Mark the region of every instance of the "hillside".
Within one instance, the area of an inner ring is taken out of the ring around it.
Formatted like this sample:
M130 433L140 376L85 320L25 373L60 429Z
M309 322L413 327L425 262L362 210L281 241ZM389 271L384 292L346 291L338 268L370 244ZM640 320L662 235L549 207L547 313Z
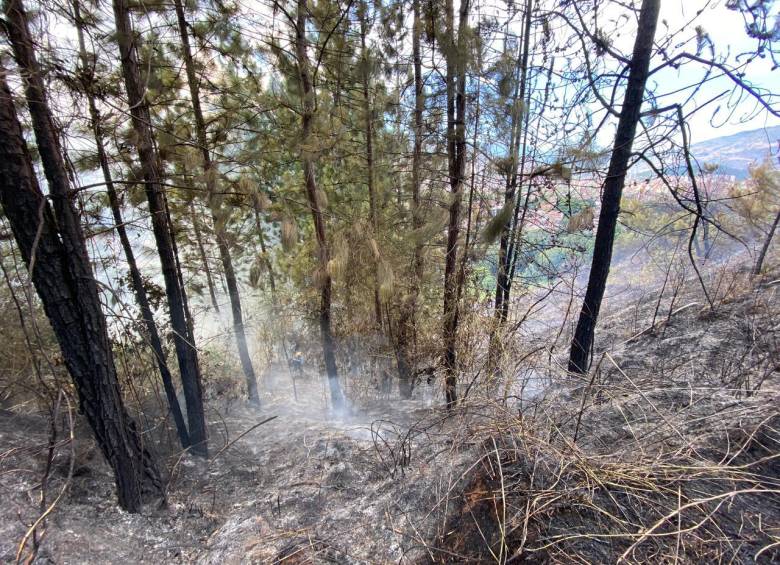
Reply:
M379 565L554 563L748 564L780 561L780 87L772 65L780 58L779 3L696 0L443 2L375 0L129 1L0 0L0 379L0 563Z
M718 164L718 174L733 176L739 180L747 178L749 165L753 163L759 163L768 157L777 159L780 140L780 125L766 128L756 129L695 143L691 147L691 152L701 167L707 164ZM633 178L645 178L652 175L650 169L643 164L639 164L630 172ZM676 173L681 176L685 176L685 170L681 167Z
M111 504L112 479L84 425L75 426L76 448L55 454L49 487L64 492L38 557L43 562L364 564L369 563L467 563L504 562L613 563L623 554L630 563L775 562L780 506L778 483L778 327L777 272L758 282L729 268L714 309L706 308L694 280L662 302L662 314L653 325L655 299L613 302L606 316L592 381L577 381L560 369L547 351L527 357L496 401L475 392L458 410L447 412L441 406L440 385L421 385L414 400L400 400L370 389L352 391L358 398L347 418L333 418L318 380L309 375L293 391L286 368L274 367L266 377L262 412L228 404L213 404L208 422L217 447L210 463L173 452L167 457L168 506L131 516ZM27 495L34 489L35 474L26 473L46 458L45 418L4 411L0 413L0 472L8 496L0 515L0 560L11 560L38 504ZM542 332L525 345L550 344L550 336ZM533 391L529 377L544 380L547 388Z
M692 144L692 153L701 164L708 163L714 163L719 165L719 170L722 174L735 176L740 179L746 178L749 164L756 162L760 162L769 157L777 157L780 138L780 126L775 126L764 129L756 129Z

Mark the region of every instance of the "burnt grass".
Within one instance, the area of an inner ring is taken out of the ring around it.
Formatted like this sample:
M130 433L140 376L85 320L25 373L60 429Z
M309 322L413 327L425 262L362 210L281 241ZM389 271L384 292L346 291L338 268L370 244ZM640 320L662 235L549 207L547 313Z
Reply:
M67 404L60 407L53 444L49 417L13 406L0 412L0 560L13 562L28 527L56 500L36 534L38 563L603 563L770 563L780 560L780 420L778 397L780 286L772 275L756 281L736 271L712 281L714 308L691 281L673 299L664 299L652 325L657 302L653 296L616 306L604 317L590 375L578 379L562 371L565 359L547 349L525 357L547 388L529 399L485 393L496 386L475 387L465 404L449 414L442 409L438 384L421 384L413 401L354 388L348 414L329 413L321 379L312 375L298 383L295 401L286 368L273 366L265 376L263 409L254 410L241 403L214 399L208 404L212 460L198 460L175 450L167 420L147 414L143 421L166 469L168 504L150 506L137 516L117 509L110 474L77 414L70 441ZM532 352L549 336L520 345ZM41 504L41 479L46 474L46 500ZM29 555L32 537L21 556Z
M580 381L553 368L565 364L565 357L547 361L550 386L543 395L514 407L515 413L498 416L483 446L484 454L460 496L446 535L439 539L438 562L629 563L770 563L780 560L780 412L779 376L780 286L777 273L756 281L734 271L713 275L729 282L718 287L717 280L706 281L720 290L710 306L695 283L687 286L675 296L675 304L662 303L661 315L652 323L657 301L655 297L613 310L605 320L599 342L608 346L595 352L591 374Z

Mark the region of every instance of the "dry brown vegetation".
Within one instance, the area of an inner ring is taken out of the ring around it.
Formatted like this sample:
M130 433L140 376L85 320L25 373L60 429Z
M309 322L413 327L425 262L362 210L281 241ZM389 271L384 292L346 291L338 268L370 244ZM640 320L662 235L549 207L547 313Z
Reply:
M705 306L698 283L690 281L667 292L659 309L657 297L616 305L604 321L605 349L596 351L593 369L586 378L574 378L559 367L560 354L550 354L550 336L509 340L506 351L527 382L485 382L478 372L466 401L452 413L430 405L441 401L439 386L421 383L412 401L389 400L369 378L357 379L346 388L355 402L350 415L339 420L327 411L327 391L313 374L297 382L297 402L285 367L269 366L264 379L266 404L261 414L232 401L228 378L209 378L210 434L215 448L211 462L201 461L170 448L167 457L169 505L136 516L123 513L113 505L111 478L72 402L62 396L55 412L57 434L51 436L46 416L36 414L31 402L0 413L0 481L4 494L0 552L13 562L24 536L49 505L55 505L19 556L27 555L34 541L40 544L37 559L58 562L136 561L225 563L554 562L558 563L653 562L771 562L778 558L780 514L778 380L779 278L775 271L758 280L729 265L706 272L717 306ZM145 421L158 446L170 425L156 407L146 403Z

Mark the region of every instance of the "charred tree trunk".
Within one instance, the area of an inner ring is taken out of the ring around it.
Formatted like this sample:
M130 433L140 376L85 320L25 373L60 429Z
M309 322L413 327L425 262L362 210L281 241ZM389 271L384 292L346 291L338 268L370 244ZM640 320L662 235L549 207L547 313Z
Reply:
M590 354L594 339L594 333L609 272L616 226L620 209L621 198L637 125L639 121L660 7L660 0L643 0L639 20L627 86L607 175L604 186L590 274L585 296L571 347L568 368L570 372L587 373Z
M230 299L234 333L241 363L247 386L249 400L256 404L260 403L256 377L248 349L239 290L225 226L227 219L226 212L221 205L221 198L216 191L216 169L213 164L208 146L207 133L200 103L199 85L189 42L189 36L182 0L174 0L187 78L195 122L198 146L202 156L209 205L212 215L217 243Z
M218 245L219 249L231 304L231 310L233 321L233 328L240 360L246 383L249 401L259 406L260 402L256 376L249 353L244 323L239 290L226 235L223 229L221 235L218 234Z
M189 308L188 298L185 291L186 287L184 280L183 270L176 240L175 226L165 192L162 192L163 202L168 225L177 277L179 285L182 290L182 304L188 332L187 336L189 341L194 347L195 341L194 319ZM164 171L164 166L158 152L158 171ZM200 368L198 363L198 378L200 382Z
M65 364L74 382L81 409L94 433L98 445L114 473L119 505L128 512L139 512L144 501L165 496L155 460L143 445L135 424L124 408L106 323L78 215L69 195L68 180L27 27L27 18L20 0L8 0L4 5L8 32L16 59L22 69L26 96L52 202L51 207L40 189L7 82L5 69L0 65L0 200L29 273L61 349Z
M136 41L131 25L127 0L113 0L113 6L123 75L129 103L132 124L136 135L136 143L143 175L153 230L163 274L175 345L186 403L190 437L193 453L207 457L207 434L202 397L201 377L196 348L192 338L192 330L187 313L186 296L179 272L159 167L159 159L153 141L149 108L145 98L138 65Z
M778 212L763 244L752 272L753 275L757 275L761 273L764 261L773 238L780 222L780 212Z
M400 315L396 340L396 356L399 375L399 392L402 398L410 398L413 393L415 364L414 357L414 345L416 341L416 321L419 302L420 284L423 274L423 256L421 243L415 240L412 261L411 286L409 296L402 305ZM420 0L413 0L413 47L414 85L415 106L414 111L414 135L412 161L412 227L415 231L422 227L421 207L420 203L423 119L425 104L423 88L421 40L422 28Z
M447 235L444 281L443 327L445 383L445 394L447 407L452 408L457 402L457 381L456 350L458 319L459 314L458 309L456 276L461 208L466 159L465 110L466 56L465 47L469 0L461 0L457 38L454 25L454 13L453 0L446 0L446 20L450 44L447 53L446 61L447 125L447 146L449 179L451 190Z
M79 45L79 54L81 62L81 78L89 107L90 123L93 132L98 159L106 186L107 193L118 236L127 261L133 292L144 322L148 338L153 350L167 400L177 431L181 446L186 449L190 444L189 435L177 397L171 373L168 367L160 336L153 315L144 284L122 217L120 202L114 185L104 144L104 137L94 92L94 74L86 49L79 3L75 1L73 5Z
M339 382L331 324L331 305L332 281L327 269L330 256L328 241L326 236L325 223L321 208L315 171L315 159L310 148L312 141L316 94L312 82L307 51L306 28L307 15L306 0L297 0L297 7L295 37L295 48L301 92L301 162L304 176L305 192L312 216L318 248L319 268L321 272L321 293L319 321L324 358L333 406L338 409L343 408L344 400Z
M459 305L461 303L463 291L465 287L467 268L471 251L471 246L473 238L472 222L473 214L473 208L476 180L476 154L478 146L478 136L480 124L481 101L480 96L481 86L477 84L475 95L474 128L472 140L473 153L473 157L471 161L471 170L469 186L469 195L466 207L467 212L466 217L466 230L456 283L456 299ZM476 221L480 218L478 213ZM481 61L476 64L480 65Z

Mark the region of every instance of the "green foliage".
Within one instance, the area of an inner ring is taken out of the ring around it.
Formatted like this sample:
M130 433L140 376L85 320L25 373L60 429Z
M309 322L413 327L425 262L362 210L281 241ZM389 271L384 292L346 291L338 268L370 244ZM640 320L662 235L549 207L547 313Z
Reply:
M747 183L733 185L729 195L733 202L732 207L737 214L751 226L758 227L772 220L780 207L780 172L769 160L759 164L755 164L750 167L750 179Z

